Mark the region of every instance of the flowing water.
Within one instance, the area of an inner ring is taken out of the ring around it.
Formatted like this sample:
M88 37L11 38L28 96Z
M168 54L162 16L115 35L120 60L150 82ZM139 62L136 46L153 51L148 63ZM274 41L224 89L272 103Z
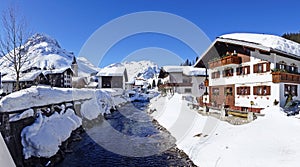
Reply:
M127 166L189 166L186 159L181 156L175 148L175 139L170 134L157 129L152 122L152 119L146 114L147 103L142 103L136 102L127 104L121 107L117 111L105 116L105 120L95 125L82 134L82 140L71 144L72 153L68 153L63 161L56 166Z

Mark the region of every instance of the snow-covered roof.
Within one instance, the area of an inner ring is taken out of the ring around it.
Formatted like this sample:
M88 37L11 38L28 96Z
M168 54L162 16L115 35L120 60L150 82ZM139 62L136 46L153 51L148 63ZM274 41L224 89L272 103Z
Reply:
M300 56L300 44L297 43L292 41L278 36L266 34L245 33L244 33L233 33L231 34L227 34L220 36L217 40L227 39L239 42L244 42L248 43L267 48L283 52L289 54Z
M165 72L172 73L183 73L184 75L191 76L196 76L203 75L207 74L205 72L205 68L195 68L191 66L164 66L162 67Z
M138 86L142 86L147 84L147 81L143 79L136 79L134 85Z
M162 69L166 72L170 73L174 72L175 73L176 72L181 73L179 72L183 72L183 67L185 66L163 66Z
M97 73L97 76L123 76L126 69L125 67L106 67L102 69Z
M20 77L19 81L32 81L36 79L42 72L43 71L38 70L40 71L33 71L26 73L22 73L21 72ZM12 73L8 74L2 77L2 82L11 82L16 81L16 77L15 73Z
M43 73L44 75L51 74L59 74L64 72L69 69L73 72L73 70L69 67L64 67L62 68L50 70L44 70Z
M200 75L204 76L206 75L206 71L205 68L196 68L189 66L185 66L183 69L183 74L189 76L198 76Z

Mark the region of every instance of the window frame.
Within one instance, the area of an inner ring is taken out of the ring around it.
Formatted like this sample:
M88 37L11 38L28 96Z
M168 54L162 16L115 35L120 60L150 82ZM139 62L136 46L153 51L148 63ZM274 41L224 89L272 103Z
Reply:
M264 96L272 95L271 94L271 86L266 85L262 85L260 86L254 86L253 89L253 95Z
M250 91L251 87L249 86L241 86L237 87L237 88L236 92L237 90L237 95L243 95L241 96L245 95L249 95L252 93Z
M265 73L270 71L270 62L266 62L262 63L258 63L253 65L253 70L254 68L253 73Z

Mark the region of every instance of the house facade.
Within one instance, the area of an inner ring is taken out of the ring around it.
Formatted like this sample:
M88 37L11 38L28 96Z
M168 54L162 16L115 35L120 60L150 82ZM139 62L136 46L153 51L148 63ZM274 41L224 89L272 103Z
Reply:
M275 104L279 104L282 108L286 104L287 100L299 98L300 89L300 77L299 73L300 59L300 44L273 35L240 33L224 35L216 39L206 52L202 55L201 60L207 62L206 67L208 68L209 82L209 100L208 105L219 108L223 106L236 110L258 112L262 109ZM194 65L198 67L200 60Z
M102 69L97 73L96 77L98 78L98 88L120 88L125 90L125 84L128 80L127 71L125 67L107 67Z
M196 95L201 94L205 91L204 82L206 77L206 73L204 68L195 68L188 66L163 66L158 77L163 79L163 83L162 87L163 87L171 91L173 91L182 94L191 94Z
M44 74L47 78L50 85L54 87L58 87L71 88L72 86L72 81L73 71L70 67L66 67L64 68L56 69L43 71Z
M40 70L38 71L32 71L24 73L20 73L20 80L19 78L20 89L23 89L31 87L33 85L43 84L47 84L48 82L46 77ZM8 94L13 92L14 90L15 92L16 82L16 78L14 74L14 73L10 74L6 74L2 79L2 87L3 93Z

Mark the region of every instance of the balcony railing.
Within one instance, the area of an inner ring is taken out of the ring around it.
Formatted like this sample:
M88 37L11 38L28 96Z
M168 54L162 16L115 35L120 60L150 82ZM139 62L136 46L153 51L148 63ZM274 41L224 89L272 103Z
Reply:
M272 72L272 81L275 83L285 82L288 83L300 83L300 74L296 74L285 72Z
M209 62L209 68L213 68L226 65L231 64L240 64L241 62L241 57L230 55L232 56L227 56L217 60Z

